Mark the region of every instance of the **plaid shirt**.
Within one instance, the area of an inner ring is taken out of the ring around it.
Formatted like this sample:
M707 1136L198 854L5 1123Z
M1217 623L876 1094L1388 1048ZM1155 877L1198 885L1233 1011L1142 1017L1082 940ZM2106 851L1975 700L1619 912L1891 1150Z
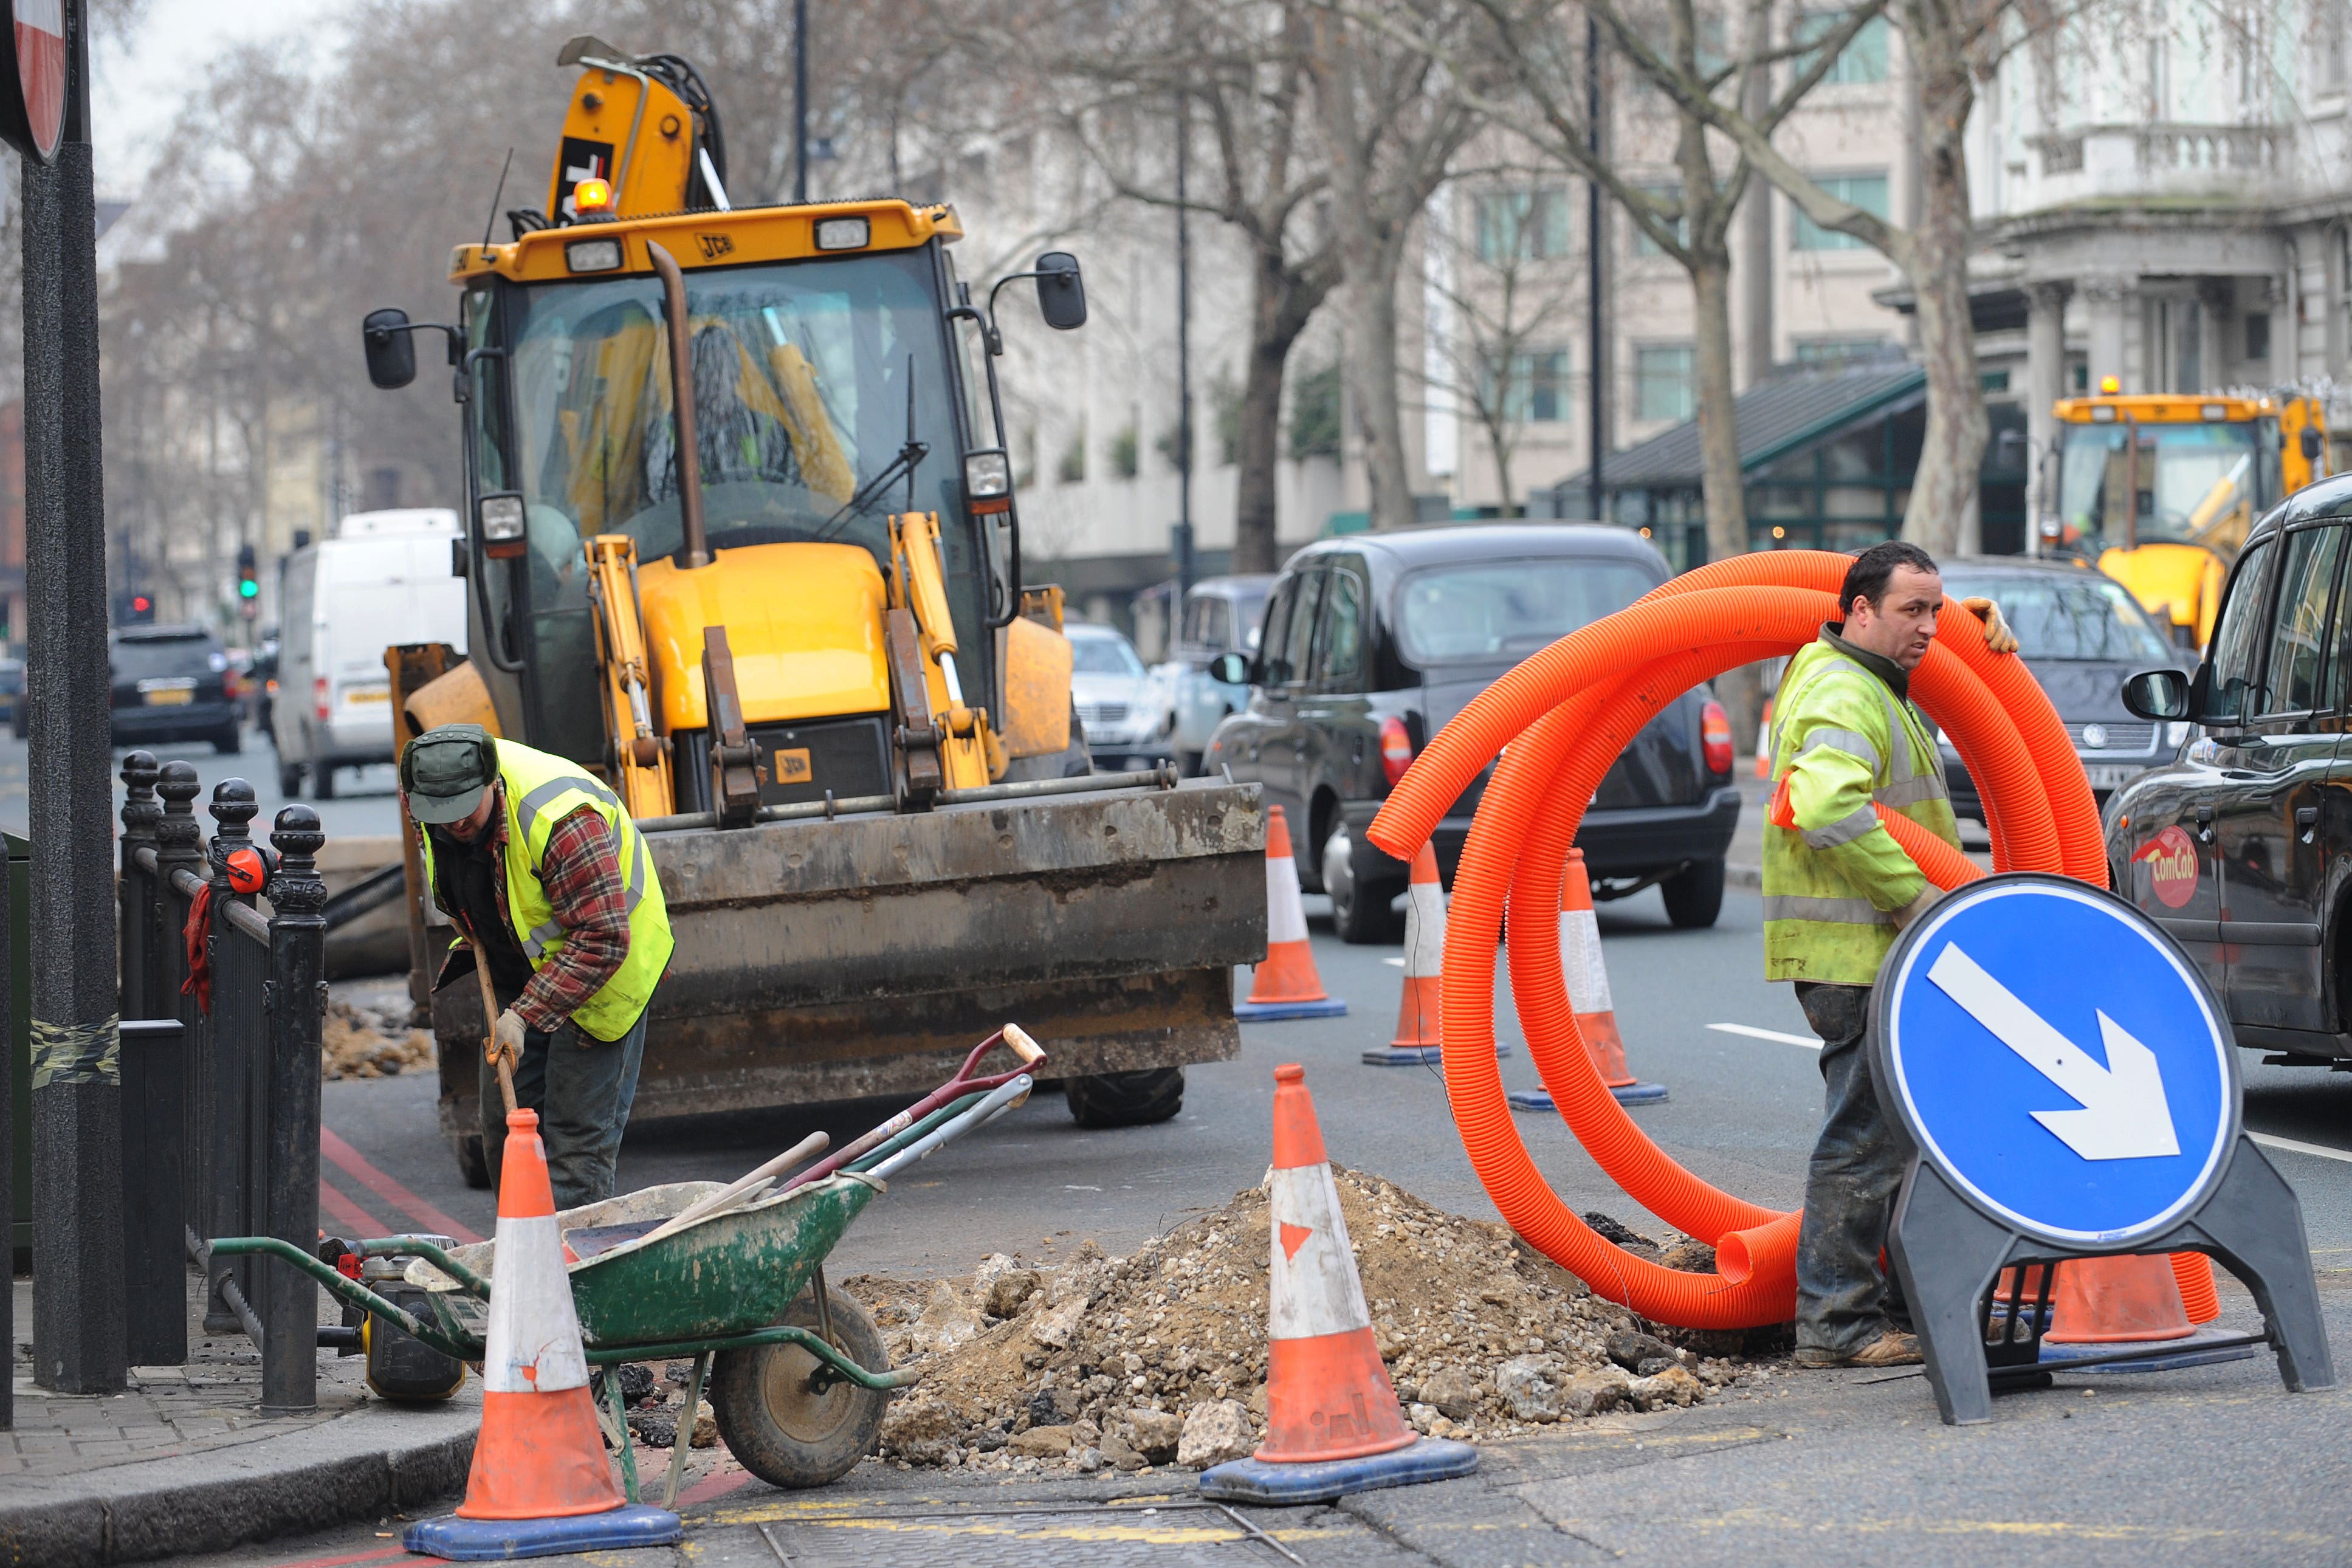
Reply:
M541 865L542 889L563 932L563 945L530 978L512 1006L530 1029L552 1034L609 982L625 960L630 941L625 884L613 833L593 809L584 805L562 819L551 832ZM487 844L500 909L507 909L503 849L508 836L507 814L502 807L492 813L493 830Z

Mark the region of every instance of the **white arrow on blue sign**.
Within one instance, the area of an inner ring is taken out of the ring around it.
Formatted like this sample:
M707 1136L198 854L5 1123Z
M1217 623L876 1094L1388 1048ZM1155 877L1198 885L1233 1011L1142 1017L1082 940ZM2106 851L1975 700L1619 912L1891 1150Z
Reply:
M2239 1090L2231 1037L2198 974L2166 934L2123 902L2063 878L2019 875L1972 884L1946 899L1900 943L1881 980L1880 1025L1893 1100L1922 1152L1954 1184L1997 1216L2053 1240L2106 1247L2158 1233L2192 1207L2215 1180L2238 1131Z

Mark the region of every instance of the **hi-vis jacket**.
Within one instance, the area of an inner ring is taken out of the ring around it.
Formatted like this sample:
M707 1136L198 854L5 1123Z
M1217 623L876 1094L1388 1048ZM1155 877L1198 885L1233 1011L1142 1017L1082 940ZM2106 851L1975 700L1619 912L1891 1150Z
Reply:
M541 885L540 866L555 825L585 805L613 830L625 885L630 948L618 972L572 1016L573 1024L596 1039L610 1041L625 1037L645 1011L671 956L674 944L664 897L643 839L616 795L570 761L509 741L495 742L508 820L504 851L504 881L512 929L534 971L542 968L563 945L564 933ZM432 834L419 830L427 886L436 886Z
M1906 816L1958 847L1959 841L1931 724L1904 696L1833 640L1832 627L1793 657L1775 699L1771 773L1787 790L1796 826L1764 826L1762 879L1768 979L1870 985L1897 933L1892 916L1925 891L1927 880L1871 810L1874 802Z

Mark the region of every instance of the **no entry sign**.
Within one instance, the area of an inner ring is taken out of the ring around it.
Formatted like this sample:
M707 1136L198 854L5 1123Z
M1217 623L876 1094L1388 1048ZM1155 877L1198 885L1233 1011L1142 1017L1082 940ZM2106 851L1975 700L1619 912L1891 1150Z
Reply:
M5 0L11 16L6 47L12 58L5 80L0 80L0 134L24 153L46 163L54 156L64 132L70 67L67 6L69 0Z

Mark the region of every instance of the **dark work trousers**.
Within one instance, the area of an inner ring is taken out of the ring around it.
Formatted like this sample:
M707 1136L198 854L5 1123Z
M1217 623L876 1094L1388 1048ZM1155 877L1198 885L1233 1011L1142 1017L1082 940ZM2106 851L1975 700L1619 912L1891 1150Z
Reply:
M552 1034L529 1029L521 1061L514 1073L517 1104L538 1112L555 1204L559 1211L598 1202L614 1194L618 1152L635 1091L647 1032L644 1015L620 1041L601 1041L568 1022ZM486 1154L494 1186L498 1179L506 1131L501 1094L495 1068L484 1060L479 1076ZM502 1011L513 998L499 995Z
M1885 1116L1874 1089L1864 1043L1873 988L1800 982L1795 992L1811 1026L1823 1042L1819 1066L1825 1084L1825 1117L1810 1161L1797 1256L1797 1345L1847 1355L1865 1349L1891 1326L1908 1328L1898 1283L1881 1270L1880 1258L1895 1195L1910 1153L1908 1141Z

